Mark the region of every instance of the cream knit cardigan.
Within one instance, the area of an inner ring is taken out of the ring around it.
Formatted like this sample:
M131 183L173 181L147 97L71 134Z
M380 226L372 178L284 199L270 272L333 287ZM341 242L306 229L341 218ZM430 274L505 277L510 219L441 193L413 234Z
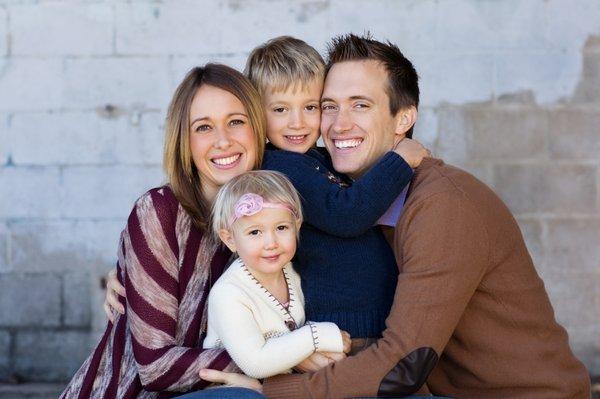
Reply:
M333 322L305 322L304 299L301 289L300 278L289 262L283 269L288 285L290 302L287 309L256 280L241 260L237 258L216 282L209 294L207 335L203 344L204 348L224 347L235 362L246 375L256 378L264 378L286 372L316 351L342 352L343 346L340 330ZM289 326L293 329L294 324L299 327L291 332Z

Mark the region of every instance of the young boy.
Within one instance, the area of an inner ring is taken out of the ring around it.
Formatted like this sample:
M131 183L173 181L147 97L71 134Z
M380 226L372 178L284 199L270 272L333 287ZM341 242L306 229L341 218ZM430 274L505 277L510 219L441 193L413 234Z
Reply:
M409 182L414 169L427 154L425 149L415 141L406 139L383 157L370 171L352 183L346 176L335 174L327 151L314 146L319 137L320 119L320 98L324 80L325 69L323 60L316 50L301 40L286 36L271 40L253 50L247 62L245 72L261 93L267 116L267 136L270 142L262 168L283 172L300 193L306 218L300 233L300 243L294 264L301 277L306 303L306 315L310 320L334 322L354 338L373 338L380 337L393 300L398 271L392 251L376 223Z

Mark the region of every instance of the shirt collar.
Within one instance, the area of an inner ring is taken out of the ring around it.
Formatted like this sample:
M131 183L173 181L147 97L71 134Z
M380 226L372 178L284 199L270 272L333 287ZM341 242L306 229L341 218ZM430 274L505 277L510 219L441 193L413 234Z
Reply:
M379 219L376 224L385 226L396 227L397 222L401 216L403 211L403 207L405 202L407 193L410 185L410 182L402 191L399 195L394 201L385 213Z

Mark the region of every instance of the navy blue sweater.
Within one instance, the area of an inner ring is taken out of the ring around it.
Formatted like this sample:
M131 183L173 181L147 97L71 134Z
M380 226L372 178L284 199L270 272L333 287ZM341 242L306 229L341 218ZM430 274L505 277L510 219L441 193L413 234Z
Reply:
M280 171L289 178L301 196L304 215L304 221L300 233L300 243L293 265L301 277L306 306L306 320L334 322L353 337L379 337L385 327L385 320L389 313L394 295L398 272L393 253L376 222L409 182L412 176L412 169L400 156L392 152L387 153L364 176L350 184L349 178L332 173L333 169L328 155L323 149L311 149L305 155L281 150L266 151L262 169Z

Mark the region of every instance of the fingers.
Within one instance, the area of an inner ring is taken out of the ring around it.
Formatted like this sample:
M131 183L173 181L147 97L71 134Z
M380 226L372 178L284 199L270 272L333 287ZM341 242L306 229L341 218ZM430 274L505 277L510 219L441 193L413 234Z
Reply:
M111 309L116 311L121 314L124 314L125 312L124 306L121 304L119 299L115 293L115 292L110 289L107 287L105 302Z
M314 353L310 358L317 370L327 366L328 365L334 362L331 358L330 358L324 353Z
M323 353L330 361L330 363L339 361L344 359L348 356L344 353L342 352L325 352L327 353Z
M105 301L103 305L104 310L107 317L111 323L114 323L114 316L109 305L108 304L105 299Z
M349 353L351 349L351 345L352 343L350 334L345 331L341 331L343 344L343 352L345 353Z
M112 269L108 274L107 279L107 289L114 291L121 296L125 296L125 288L120 283L117 276L117 272L116 269Z
M206 381L214 382L218 383L229 384L231 379L228 373L223 372L218 370L210 369L201 369L199 373L200 377L201 378Z

